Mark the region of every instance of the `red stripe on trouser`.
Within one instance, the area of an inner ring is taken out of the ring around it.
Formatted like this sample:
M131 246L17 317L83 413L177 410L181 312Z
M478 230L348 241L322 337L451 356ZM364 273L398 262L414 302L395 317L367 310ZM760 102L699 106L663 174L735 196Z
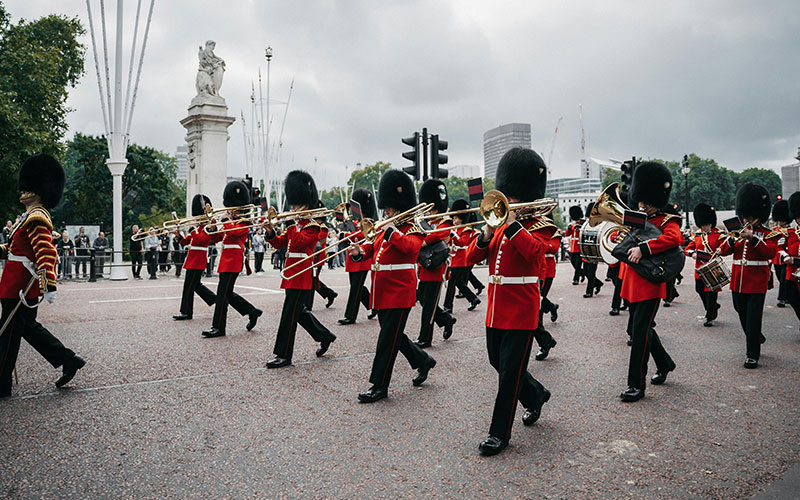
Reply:
M289 338L287 339L286 350L284 356L285 359L288 359L289 349L293 342L293 337L295 336L296 332L297 323L295 318L296 314L297 305L302 294L303 293L299 293L295 302L292 312L291 320L289 326ZM312 292L313 295L313 289Z
M513 419L515 412L515 408L517 403L519 392L519 387L521 378L521 374L523 370L525 357L523 356L522 362L520 364L516 385L512 402L511 412L510 410L509 415L508 431L506 439L510 439L510 434L513 423ZM528 340L526 346L525 353L528 353L531 345L532 334L528 331Z
M642 355L642 363L640 366L640 388L644 390L645 384L643 374L643 370L646 365L647 361L649 357L648 353L647 348L649 337L649 333L658 305L657 300L654 305L650 320L649 320L645 334L644 347Z
M384 386L386 377L389 371L389 367L391 366L393 357L396 355L395 350L396 345L398 336L401 329L400 327L404 322L402 316L403 314L407 314L411 309L406 309L404 313L401 313L400 321L398 321L397 328L395 334L393 343L391 353L388 359L387 364L382 381L382 386Z

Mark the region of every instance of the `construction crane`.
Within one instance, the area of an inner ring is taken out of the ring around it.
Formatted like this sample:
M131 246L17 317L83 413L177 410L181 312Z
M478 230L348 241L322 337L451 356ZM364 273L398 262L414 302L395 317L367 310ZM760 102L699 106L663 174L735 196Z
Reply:
M560 124L563 120L563 116L558 119L555 129L547 162L548 172L548 176L552 174L551 164L556 138Z
M582 106L583 105L579 104L579 117L581 133L581 178L590 178L590 172L589 165L586 159L585 154L585 137L583 121L582 116Z

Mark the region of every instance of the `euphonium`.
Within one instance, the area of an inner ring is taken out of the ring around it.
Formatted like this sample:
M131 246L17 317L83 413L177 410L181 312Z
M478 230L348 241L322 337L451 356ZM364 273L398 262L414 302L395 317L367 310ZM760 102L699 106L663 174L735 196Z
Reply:
M619 183L613 183L606 187L595 202L587 220L590 227L594 227L604 222L610 222L604 229L602 234L598 235L599 244L601 245L601 253L610 255L614 247L630 232L631 228L627 226L623 225L624 212L631 209L620 199L619 192ZM605 261L611 264L616 263Z

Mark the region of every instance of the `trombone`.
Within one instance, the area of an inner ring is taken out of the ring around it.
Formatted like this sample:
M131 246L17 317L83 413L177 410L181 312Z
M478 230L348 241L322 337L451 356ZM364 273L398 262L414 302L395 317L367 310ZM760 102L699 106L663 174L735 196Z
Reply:
M177 218L163 222L162 227L155 229L155 236L159 237L183 229L183 228L205 223L211 220L214 212L210 204L206 204L204 210L204 214L185 218ZM143 230L130 238L134 241L141 241L150 236L149 231Z
M267 209L266 222L272 225L277 225L284 221L306 219L313 219L327 217L336 212L346 212L346 203L341 203L333 208L319 208L294 211L278 213L276 209L271 206Z
M261 223L262 214L258 206L251 204L239 206L222 208L214 210L210 215L210 219L214 219L228 212L229 219L226 221L210 221L202 230L208 234L217 233L226 233L237 229L259 227ZM227 223L238 224L245 223L245 225L228 228L222 226Z
M355 244L360 244L366 241L374 242L380 229L387 225L395 223L399 224L413 220L425 213L429 212L434 208L434 203L420 203L415 207L386 219L381 220L376 223L371 219L367 218L360 220L360 231L364 237ZM281 273L283 279L290 280L316 266L321 265L349 249L349 247L340 250L328 256L318 263L313 263L302 270L297 272L291 276L288 277L284 274L289 270L308 260L313 258L334 246L338 246L339 242L335 244L324 247L319 250L284 268ZM355 232L344 239L349 240L359 233Z

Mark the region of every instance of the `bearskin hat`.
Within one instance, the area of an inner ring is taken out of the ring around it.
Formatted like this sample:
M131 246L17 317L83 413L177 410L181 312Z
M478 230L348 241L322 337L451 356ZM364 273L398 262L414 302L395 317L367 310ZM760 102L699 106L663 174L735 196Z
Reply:
M211 200L203 194L197 194L192 198L191 213L192 216L199 216L204 214L206 204L211 205Z
M362 215L364 218L368 218L377 221L378 215L375 197L370 190L363 188L359 188L352 191L351 199L359 203L361 207Z
M510 198L515 198L522 202L533 201L544 197L546 188L547 174L547 169L541 157L533 150L520 147L515 147L506 152L500 160L498 164L495 181L495 188Z
M711 223L712 227L717 225L717 217L716 212L713 207L703 203L699 203L694 209L694 218L695 224L699 227Z
M310 174L301 170L295 170L288 173L285 179L284 188L287 202L291 206L305 206L310 209L316 207L318 203L318 191L314 181Z
M382 176L379 184L377 205L379 209L392 208L401 212L408 210L414 207L417 203L416 193L412 179L404 171L391 169L385 172Z
M571 220L576 221L577 221L583 218L583 213L582 208L578 205L574 205L569 208L569 215Z
M662 210L662 212L667 214L681 216L680 212L677 209L673 204L667 204Z
M590 215L594 206L594 202L591 202L588 204L587 205L585 213L588 218Z
M452 202L451 211L456 212L454 211L458 211L465 210L471 208L470 202L464 199L458 199ZM473 212L467 212L469 213L464 213L456 215L463 221L466 222L469 218L469 214Z
M765 223L769 218L771 211L771 200L769 194L764 186L749 182L740 186L736 194L736 215L741 218L746 217L758 219L761 223Z
M800 191L795 191L789 198L789 210L791 218L794 219L800 218Z
M780 200L775 203L772 208L772 219L777 222L790 222L791 220L789 209L789 203L785 200Z
M45 154L38 154L28 158L21 166L18 181L18 191L23 192L31 192L40 196L42 205L48 209L54 208L60 201L62 197L66 179L64 170L60 163L52 156Z
M640 202L650 205L660 210L664 208L668 203L672 187L672 176L668 168L661 163L652 161L648 161L637 165L634 171L631 189L629 194L629 198L636 206Z
M429 179L424 181L419 190L419 196L418 198L420 203L433 203L436 210L440 213L446 212L449 204L449 201L446 186L440 179Z
M234 207L246 205L250 203L250 194L246 185L241 181L231 181L226 186L223 193L223 205L226 207Z

